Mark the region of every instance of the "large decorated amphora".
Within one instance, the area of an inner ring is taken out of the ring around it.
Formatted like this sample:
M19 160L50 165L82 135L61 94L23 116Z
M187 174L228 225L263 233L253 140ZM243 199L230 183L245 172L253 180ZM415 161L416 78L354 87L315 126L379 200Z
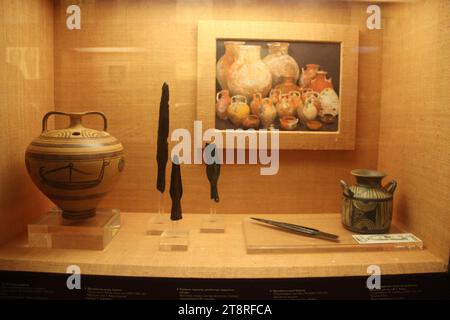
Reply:
M26 151L25 161L27 170L36 186L52 201L62 210L63 217L67 219L84 219L95 215L96 209L102 198L110 192L124 168L124 150L122 144L107 132L107 119L103 113L94 111L80 113L48 112L43 119L43 126L41 135L34 139L28 147ZM48 118L53 115L62 115L70 118L69 128L53 130L47 130ZM82 123L82 118L88 115L96 115L102 117L104 126L102 131L86 128Z

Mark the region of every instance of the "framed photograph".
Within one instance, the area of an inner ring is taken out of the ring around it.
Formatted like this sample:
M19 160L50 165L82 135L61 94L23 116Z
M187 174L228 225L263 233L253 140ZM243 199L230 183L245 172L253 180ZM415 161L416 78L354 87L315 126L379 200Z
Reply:
M246 134L246 130L255 130L258 135L262 130L269 134L273 130L278 130L279 134L280 149L349 150L354 150L357 92L358 58L358 30L356 26L338 25L242 21L200 21L198 27L197 119L202 121L204 130L214 128L221 133L229 129L241 129L237 134Z

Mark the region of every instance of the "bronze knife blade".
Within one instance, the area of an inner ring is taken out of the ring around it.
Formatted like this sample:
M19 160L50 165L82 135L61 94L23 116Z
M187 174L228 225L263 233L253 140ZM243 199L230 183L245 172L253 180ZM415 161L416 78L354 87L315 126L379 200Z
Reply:
M301 235L314 237L326 240L333 241L339 241L339 236L334 234L323 232L319 230L307 227L289 223L276 221L267 219L257 218L251 217L251 219L260 222L273 226L275 226L281 229L294 232Z

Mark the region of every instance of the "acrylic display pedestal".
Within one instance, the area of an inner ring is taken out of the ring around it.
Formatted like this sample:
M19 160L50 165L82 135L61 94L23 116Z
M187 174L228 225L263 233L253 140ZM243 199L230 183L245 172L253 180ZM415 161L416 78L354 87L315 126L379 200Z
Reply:
M223 216L215 214L210 214L208 215L203 217L202 224L200 230L201 233L224 233L225 231L225 225Z
M36 222L28 225L28 242L30 247L48 248L69 249L102 250L109 244L120 228L120 210L116 209L98 209L95 216L88 219L79 221L63 219L60 209L53 209L47 213Z
M160 235L166 230L170 227L170 215L168 214L158 214L148 220L147 225L147 232L145 232L149 235Z
M386 243L370 244L359 244L353 237L354 233L343 228L341 224L341 219L340 215L324 215L299 215L283 219L272 216L269 219L302 225L308 227L318 229L324 232L335 234L339 236L339 242L330 241L301 235L290 232L280 230L279 228L261 223L247 218L243 219L243 229L247 254L252 254L263 253L261 254L274 253L290 253L351 252L380 251L415 250L419 250L423 249L423 242ZM404 233L404 231L392 224L389 233Z
M180 229L178 225L176 225L164 231L161 235L159 247L159 251L187 251L189 246L189 230L184 229Z
M336 227L341 229L337 233L342 238L347 231L341 227L340 214L332 213L298 214L224 214L226 233L219 234L199 233L203 214L186 213L179 228L190 230L188 251L175 251L167 252L159 250L161 236L146 236L146 224L150 217L149 213L135 212L120 212L121 225L120 230L105 250L101 251L35 248L29 247L26 233L18 235L5 244L0 246L0 270L13 271L55 273L65 273L68 265L78 264L84 274L125 277L164 278L244 279L264 279L309 278L359 276L368 277L367 267L371 265L379 265L383 275L394 275L448 272L448 257L438 256L429 250L425 241L423 250L368 250L331 251L324 253L305 248L305 253L248 254L246 249L247 241L243 233L243 221L251 216L301 224L332 232ZM269 229L274 235L294 236L295 241L308 238ZM260 233L265 227L257 226Z

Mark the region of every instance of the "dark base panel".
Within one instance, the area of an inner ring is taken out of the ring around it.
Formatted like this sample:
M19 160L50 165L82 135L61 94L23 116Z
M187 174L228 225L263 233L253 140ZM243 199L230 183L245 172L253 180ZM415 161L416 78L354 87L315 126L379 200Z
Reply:
M170 299L193 300L213 300L217 299L234 300L289 300L314 299L449 299L450 295L449 277L448 273L407 275L386 275L381 277L381 290L369 290L366 286L367 277L344 277L322 278L285 279L184 279L85 275L81 275L81 289L69 290L66 285L67 279L72 275L66 274L19 272L0 271L0 298L19 299Z

